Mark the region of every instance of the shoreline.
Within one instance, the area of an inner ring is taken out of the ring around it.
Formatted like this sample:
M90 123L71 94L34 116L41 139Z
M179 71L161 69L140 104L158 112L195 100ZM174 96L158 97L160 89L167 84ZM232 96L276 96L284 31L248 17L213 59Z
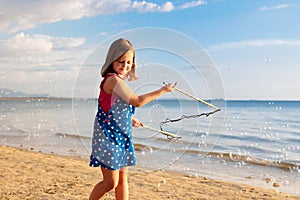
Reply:
M89 194L95 184L101 180L100 170L88 166L88 158L75 157L71 156L63 156L55 154L47 154L14 147L0 146L0 163L1 171L0 175L1 187L1 191L0 195L1 199L20 199L24 198L35 199L88 199ZM230 199L299 199L299 196L276 191L275 189L265 189L255 186L225 181L219 181L203 177L193 176L178 172L155 170L139 167L131 167L129 170L129 185L130 199ZM110 192L105 199L114 199L114 193Z

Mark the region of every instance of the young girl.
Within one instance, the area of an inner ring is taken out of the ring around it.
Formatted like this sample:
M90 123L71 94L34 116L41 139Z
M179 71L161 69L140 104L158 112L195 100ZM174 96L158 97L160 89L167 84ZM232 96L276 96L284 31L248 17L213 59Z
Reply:
M127 173L126 166L131 166L136 165L136 159L132 139L132 126L137 127L144 125L137 119L132 117L136 107L142 106L150 102L166 92L171 92L175 86L170 84L152 92L139 96L134 93L125 82L126 79L130 81L136 79L135 51L131 43L127 40L121 38L112 43L109 50L104 64L101 70L101 74L103 78L100 87L100 93L98 103L98 110L94 124L94 131L92 141L92 149L90 161L90 166L96 167L100 167L103 175L103 180L96 184L90 195L90 200L98 200L111 190L115 189L115 196L117 200L124 200L128 199L128 192Z

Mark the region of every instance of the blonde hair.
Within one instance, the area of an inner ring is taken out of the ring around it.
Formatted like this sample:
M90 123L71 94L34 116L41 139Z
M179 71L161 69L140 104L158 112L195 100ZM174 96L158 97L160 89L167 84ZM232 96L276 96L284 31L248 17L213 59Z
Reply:
M114 69L113 68L113 62L120 58L121 57L125 54L131 51L133 52L133 61L131 69L125 78L129 80L130 81L136 80L137 78L136 72L135 55L135 51L133 46L130 41L122 38L120 38L112 43L107 54L105 63L104 64L102 67L101 72L102 77L104 77L109 73L115 73Z

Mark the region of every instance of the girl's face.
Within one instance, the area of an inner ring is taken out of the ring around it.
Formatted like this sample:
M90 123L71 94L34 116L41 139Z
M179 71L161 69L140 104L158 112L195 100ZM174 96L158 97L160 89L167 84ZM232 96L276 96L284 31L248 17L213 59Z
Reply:
M129 51L119 58L113 62L113 68L115 72L119 75L123 75L121 76L127 75L127 73L131 70L133 62L133 52L131 51Z

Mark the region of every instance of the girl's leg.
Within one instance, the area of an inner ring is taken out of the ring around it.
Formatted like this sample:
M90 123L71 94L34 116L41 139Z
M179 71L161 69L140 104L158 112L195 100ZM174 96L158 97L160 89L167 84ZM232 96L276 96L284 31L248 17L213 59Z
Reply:
M109 170L101 167L101 169L103 177L103 181L99 182L93 189L90 195L89 200L98 200L103 197L106 193L114 189L118 186L119 178L119 171L117 170Z
M128 182L128 169L126 168L121 168L119 172L119 180L118 185L115 190L115 194L116 200L127 200L129 199Z

